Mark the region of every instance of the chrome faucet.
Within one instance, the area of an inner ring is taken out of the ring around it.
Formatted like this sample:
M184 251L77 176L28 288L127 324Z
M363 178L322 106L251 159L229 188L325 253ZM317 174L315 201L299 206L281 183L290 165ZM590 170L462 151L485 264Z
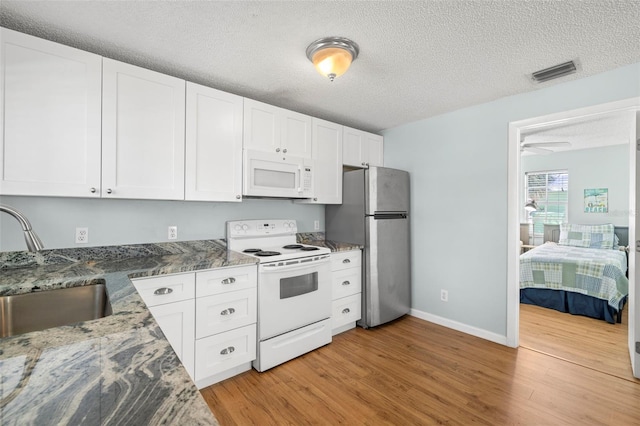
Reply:
M44 248L43 244L39 238L36 234L32 229L31 225L27 218L21 213L15 209L11 207L4 205L0 205L0 212L5 212L14 217L20 224L23 230L25 238L26 243L29 251L34 252L40 251Z

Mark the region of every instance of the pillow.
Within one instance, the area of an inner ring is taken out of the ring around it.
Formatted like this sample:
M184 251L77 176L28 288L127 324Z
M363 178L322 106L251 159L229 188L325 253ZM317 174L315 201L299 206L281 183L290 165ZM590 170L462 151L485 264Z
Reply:
M613 224L592 225L560 224L560 235L558 244L570 246L603 249L613 249L615 236Z

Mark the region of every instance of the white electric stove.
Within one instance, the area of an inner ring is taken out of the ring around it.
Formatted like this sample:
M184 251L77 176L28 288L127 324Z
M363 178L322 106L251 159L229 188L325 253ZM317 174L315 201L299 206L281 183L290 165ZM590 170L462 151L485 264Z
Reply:
M259 260L258 273L258 353L253 365L256 370L263 371L331 342L331 290L330 249L296 243L297 224L295 220L270 220L247 220L227 222L227 242L229 249L254 257Z

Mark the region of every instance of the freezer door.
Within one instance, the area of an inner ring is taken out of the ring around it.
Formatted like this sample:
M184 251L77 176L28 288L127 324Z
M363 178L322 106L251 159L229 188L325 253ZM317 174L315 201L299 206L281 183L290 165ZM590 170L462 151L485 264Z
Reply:
M365 192L366 214L373 214L376 212L409 212L409 175L406 171L389 168L379 167L371 167L365 171Z
M409 312L411 295L410 260L409 220L400 215L395 218L376 219L373 215L366 218L367 223L366 230L368 243L365 247L363 302L362 318L359 324L365 327L373 327L395 319Z

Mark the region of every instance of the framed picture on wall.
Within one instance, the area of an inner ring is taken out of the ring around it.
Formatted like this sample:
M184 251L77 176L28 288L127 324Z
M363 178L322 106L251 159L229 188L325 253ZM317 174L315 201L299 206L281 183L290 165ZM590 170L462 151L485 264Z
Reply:
M598 188L596 189L584 189L584 213L608 213L608 188Z

